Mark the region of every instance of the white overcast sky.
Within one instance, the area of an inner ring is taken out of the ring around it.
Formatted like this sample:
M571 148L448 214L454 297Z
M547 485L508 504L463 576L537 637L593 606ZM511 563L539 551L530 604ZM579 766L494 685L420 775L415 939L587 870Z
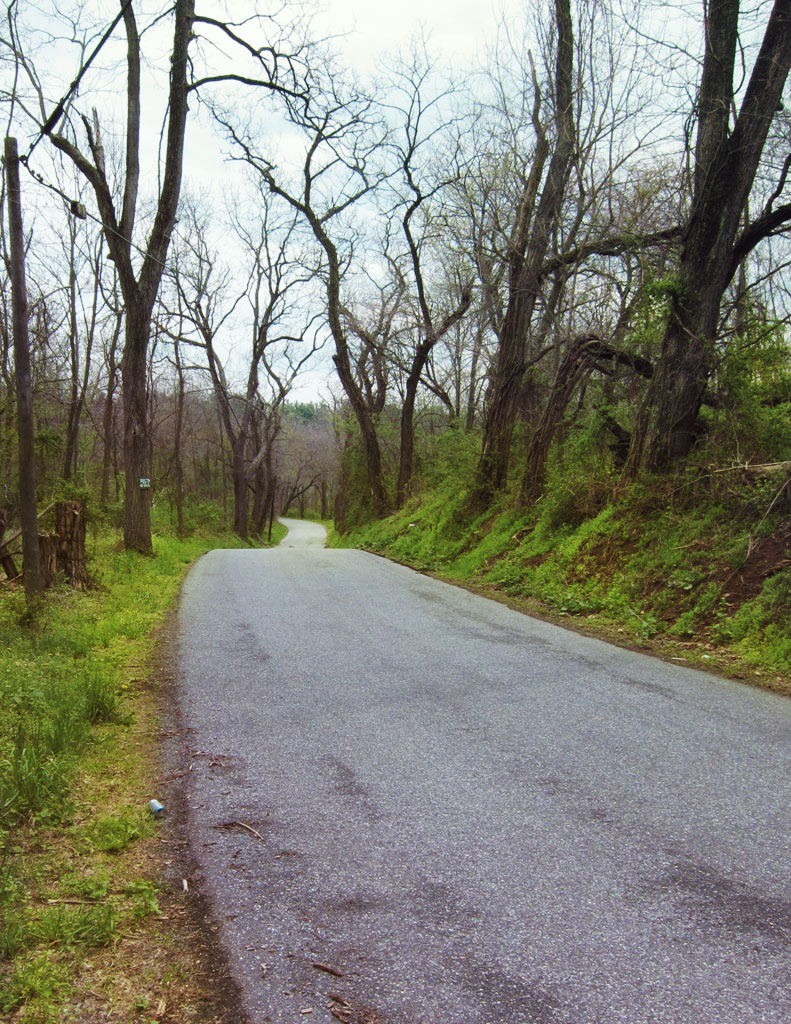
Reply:
M333 0L317 20L321 29L329 34L346 34L339 44L350 64L366 72L373 70L382 54L407 45L411 37L422 28L430 39L432 51L455 62L473 60L494 36L499 11L504 7L512 13L527 5L516 0L377 0Z

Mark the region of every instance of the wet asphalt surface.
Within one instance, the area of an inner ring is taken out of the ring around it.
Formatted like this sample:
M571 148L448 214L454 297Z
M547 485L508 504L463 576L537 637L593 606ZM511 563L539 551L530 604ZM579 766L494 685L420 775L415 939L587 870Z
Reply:
M263 551L213 551L192 568L185 585L180 615L178 696L188 772L186 795L193 852L250 1021L418 1024L787 1024L791 1019L791 875L789 853L789 798L791 794L791 701L584 638L362 552L323 549L319 529L294 524L280 548Z

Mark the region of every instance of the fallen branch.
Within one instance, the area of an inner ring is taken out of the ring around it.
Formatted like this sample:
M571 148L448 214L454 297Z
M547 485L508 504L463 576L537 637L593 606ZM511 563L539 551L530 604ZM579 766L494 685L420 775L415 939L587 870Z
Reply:
M4 541L4 546L6 546L22 536L22 531L20 530ZM56 502L53 502L40 512L38 513L37 518L38 519L42 518L46 513L52 510L55 506Z
M740 470L744 472L759 474L759 475L785 471L786 472L791 471L791 461L783 461L774 463L754 465L748 463L732 467L733 470Z
M266 845L266 840L256 829L245 823L236 820L228 822L222 823L212 826L214 829L228 829L236 827L244 829Z
M48 905L63 905L86 906L96 906L98 902L97 900L93 900L65 898L46 898L40 901Z
M321 962L313 962L312 965L313 968L327 973L335 977L340 978L344 977L343 973L337 969Z
M737 473L741 473L749 475L767 475L781 471L791 475L791 461L783 461L774 463L753 465L748 462L742 463L735 463L729 466L713 469L690 480L683 482L670 493L672 495L703 480L719 475ZM788 486L788 480L784 486Z

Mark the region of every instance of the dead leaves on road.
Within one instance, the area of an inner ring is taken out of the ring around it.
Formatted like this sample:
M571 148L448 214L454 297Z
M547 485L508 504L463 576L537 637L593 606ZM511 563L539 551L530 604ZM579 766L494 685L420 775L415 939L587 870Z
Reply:
M334 1018L344 1024L381 1024L380 1018L374 1011L364 1008L355 1009L342 997L336 993L330 993L329 997L331 1001L327 1008Z

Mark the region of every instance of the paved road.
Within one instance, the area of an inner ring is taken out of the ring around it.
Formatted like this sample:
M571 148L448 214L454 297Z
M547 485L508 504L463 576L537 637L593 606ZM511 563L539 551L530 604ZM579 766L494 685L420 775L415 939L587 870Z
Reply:
M180 702L190 750L189 812L195 849L252 1022L335 1021L387 1024L775 1024L791 1022L791 880L788 831L791 790L791 702L570 633L362 552L323 549L296 525L282 547L265 551L214 551L199 562L185 583L180 623Z

